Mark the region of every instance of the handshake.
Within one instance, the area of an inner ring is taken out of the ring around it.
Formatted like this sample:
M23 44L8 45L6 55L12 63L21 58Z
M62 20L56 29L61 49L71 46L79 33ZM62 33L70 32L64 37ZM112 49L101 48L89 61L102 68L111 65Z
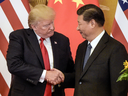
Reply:
M53 69L46 71L46 73L45 80L52 85L61 84L59 83L64 82L65 76L64 75L60 70L53 68Z

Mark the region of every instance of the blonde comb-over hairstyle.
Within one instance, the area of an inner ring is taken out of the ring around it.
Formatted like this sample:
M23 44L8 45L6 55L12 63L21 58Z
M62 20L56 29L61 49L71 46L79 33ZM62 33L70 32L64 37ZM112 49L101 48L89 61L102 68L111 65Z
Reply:
M55 16L55 11L51 8L43 4L39 4L34 7L32 9L29 14L28 20L28 24L30 28L32 28L31 25L36 25L39 21L44 20L54 20Z

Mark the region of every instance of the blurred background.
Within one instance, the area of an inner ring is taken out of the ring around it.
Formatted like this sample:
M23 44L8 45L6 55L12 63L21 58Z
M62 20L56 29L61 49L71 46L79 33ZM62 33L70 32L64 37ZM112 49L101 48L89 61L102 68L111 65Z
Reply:
M112 29L113 22L116 8L117 4L117 1L119 0L99 0L100 7L103 11L105 15L105 21L106 19L104 27L106 31L110 34ZM48 0L29 0L29 3L31 8L35 6L37 4L41 4L39 3L47 5L48 4Z
M119 0L99 0L99 3L100 7L103 11L105 16L105 21L106 19L104 27L105 29L108 33L109 35L111 33L112 29L113 22L114 20L115 12L117 4L117 1ZM41 3L42 4L48 5L46 4L48 4L48 0L29 0L30 9L36 5ZM66 88L68 89L65 89L66 95L67 96L73 96L74 89L70 88Z

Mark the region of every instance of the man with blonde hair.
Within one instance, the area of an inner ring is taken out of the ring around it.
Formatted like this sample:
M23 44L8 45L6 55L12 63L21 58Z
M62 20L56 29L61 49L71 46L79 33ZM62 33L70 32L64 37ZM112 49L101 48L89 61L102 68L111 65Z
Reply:
M9 45L7 53L7 63L8 69L13 76L9 93L9 96L65 96L64 89L66 87L72 87L70 80L74 79L74 75L72 73L74 70L74 65L71 54L70 49L69 43L69 39L65 36L59 33L54 31L54 23L55 13L53 9L45 5L41 4L39 4L32 9L29 14L28 23L30 28L17 30L11 33L9 37Z

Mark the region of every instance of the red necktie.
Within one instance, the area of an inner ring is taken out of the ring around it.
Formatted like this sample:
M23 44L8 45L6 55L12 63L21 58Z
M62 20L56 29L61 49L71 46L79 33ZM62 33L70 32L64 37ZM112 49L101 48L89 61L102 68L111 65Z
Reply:
M47 50L43 43L44 38L43 40L43 38L39 39L41 40L40 45L41 50L44 63L44 64L46 70L50 70L50 66L48 54ZM51 96L51 84L47 83L46 86L44 94L44 96Z

